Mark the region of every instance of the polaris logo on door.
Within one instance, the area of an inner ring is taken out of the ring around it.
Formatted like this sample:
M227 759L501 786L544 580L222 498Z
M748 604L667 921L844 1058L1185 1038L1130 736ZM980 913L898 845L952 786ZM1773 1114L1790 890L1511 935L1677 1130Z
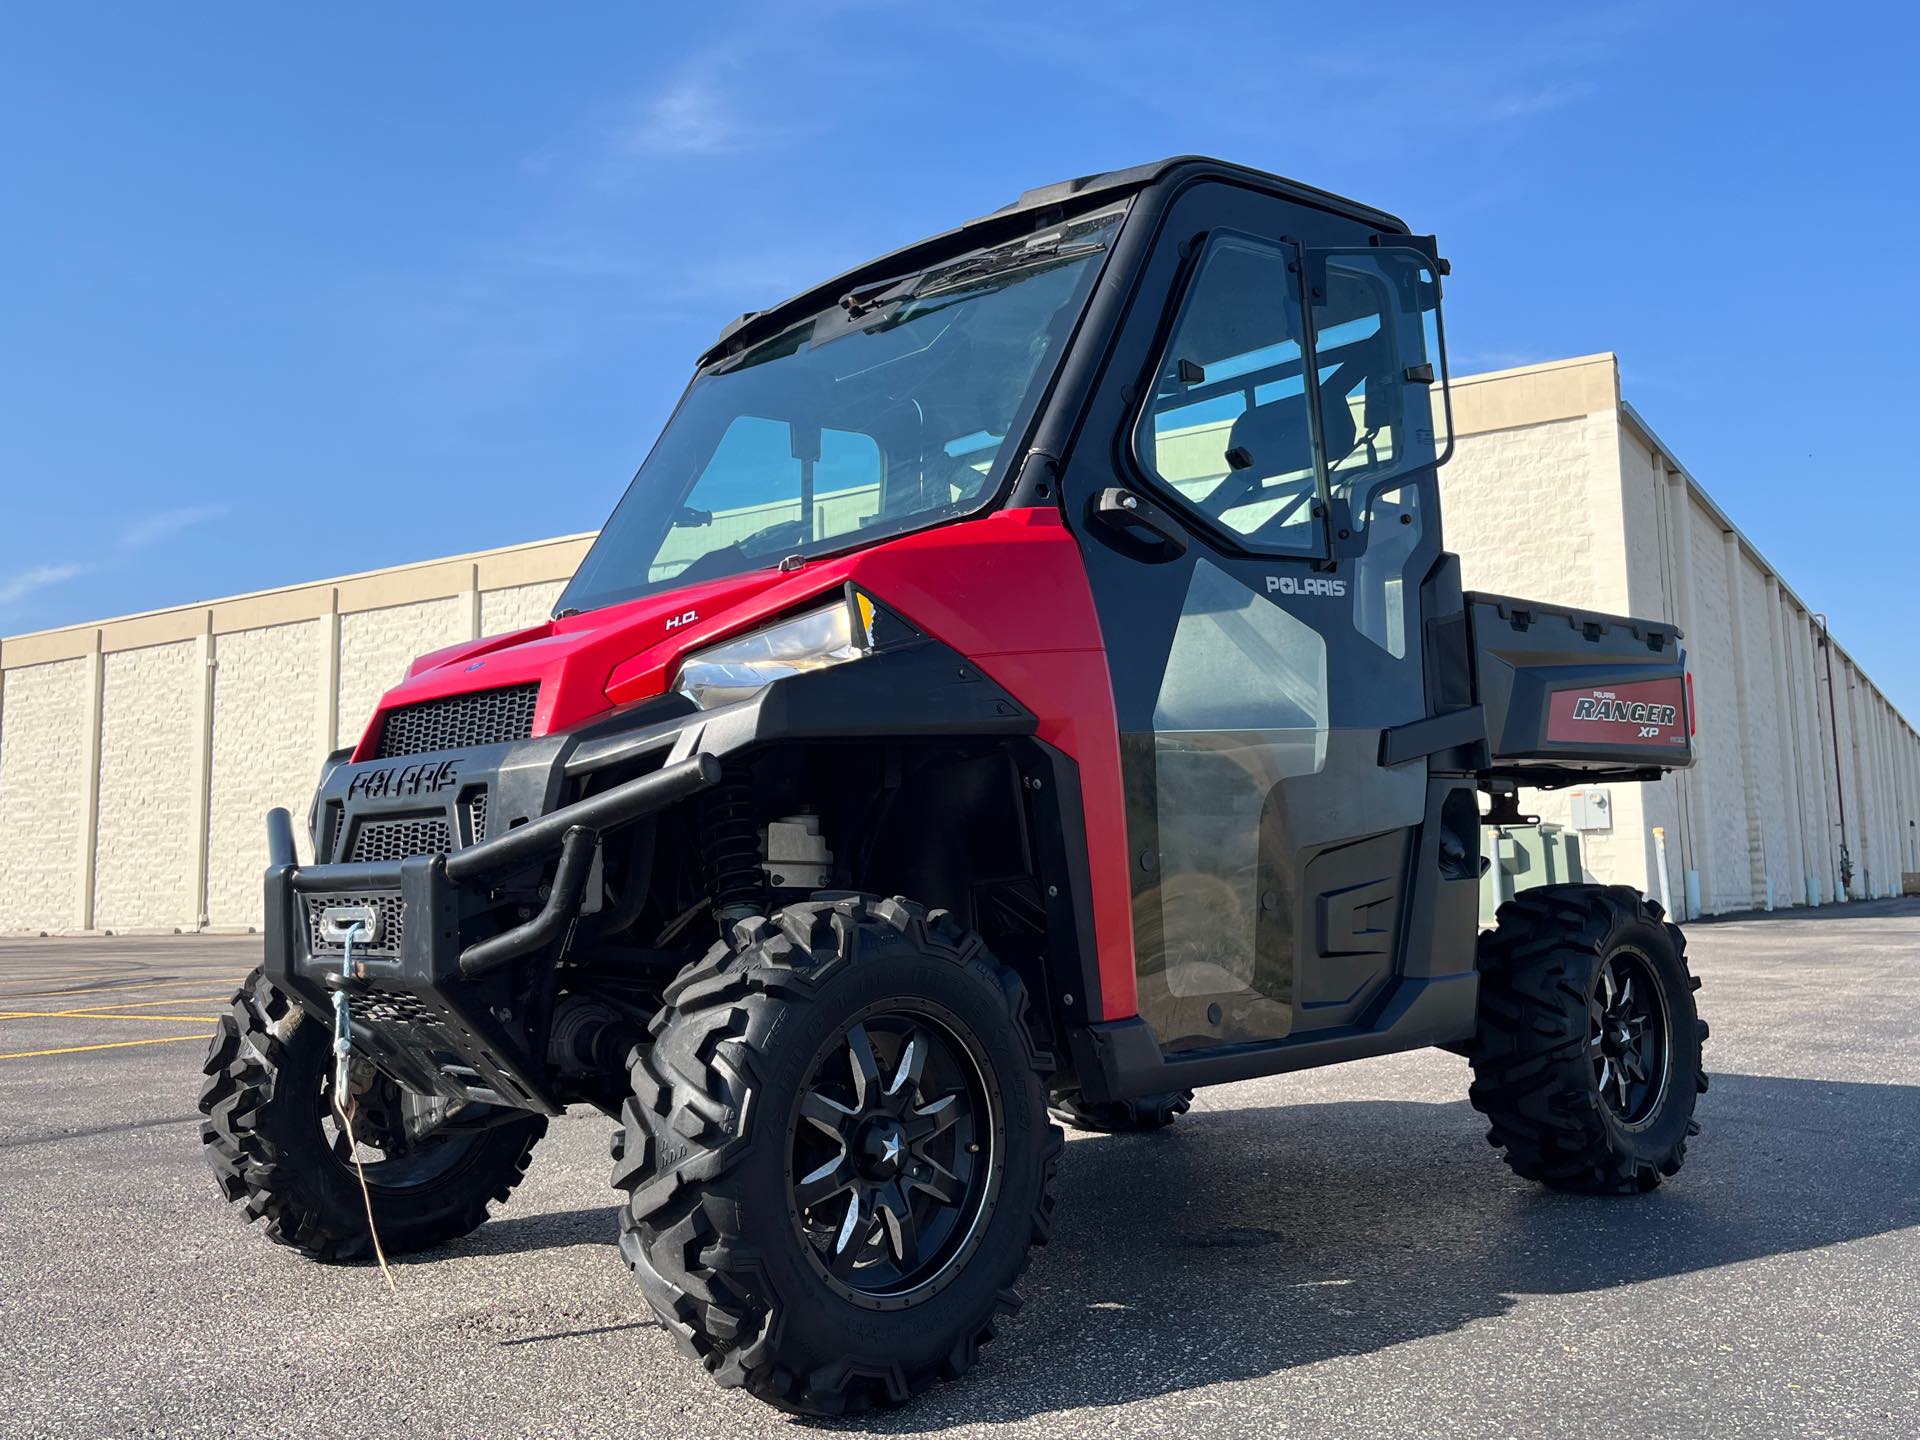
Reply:
M1265 580L1268 594L1306 595L1344 597L1348 591L1345 580L1319 577L1301 577L1268 575Z

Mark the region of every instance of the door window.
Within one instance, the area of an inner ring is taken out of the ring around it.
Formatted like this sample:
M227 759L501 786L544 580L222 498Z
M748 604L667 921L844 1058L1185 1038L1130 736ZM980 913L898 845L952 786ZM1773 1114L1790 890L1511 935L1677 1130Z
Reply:
M1278 803L1285 781L1319 773L1326 764L1328 733L1327 642L1314 628L1203 558L1195 562L1153 713L1153 793L1156 863L1136 886L1136 959L1139 1009L1168 1049L1279 1038L1293 1026L1295 956L1285 832Z
M1418 251L1384 248L1361 251L1313 251L1307 253L1322 440L1331 493L1357 512L1365 492L1382 478L1440 462L1449 448L1443 348L1439 328L1439 286L1430 261Z
M1305 313L1297 249L1223 231L1209 240L1155 375L1151 397L1136 427L1135 448L1140 465L1186 505L1235 537L1246 548L1281 554L1318 554L1322 546L1320 494L1301 340Z

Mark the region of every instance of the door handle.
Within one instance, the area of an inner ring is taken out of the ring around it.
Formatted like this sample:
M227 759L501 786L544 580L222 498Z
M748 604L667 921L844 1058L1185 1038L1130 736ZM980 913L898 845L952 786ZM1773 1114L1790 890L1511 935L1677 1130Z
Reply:
M1130 546L1143 551L1142 558L1164 561L1174 559L1186 552L1190 539L1179 523L1138 493L1123 487L1109 487L1096 494L1091 508L1091 519L1115 536L1128 542Z

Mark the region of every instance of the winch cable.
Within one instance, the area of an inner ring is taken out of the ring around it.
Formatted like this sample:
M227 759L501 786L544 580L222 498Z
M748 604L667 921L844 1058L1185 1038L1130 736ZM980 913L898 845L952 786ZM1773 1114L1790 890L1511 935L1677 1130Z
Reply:
M345 984L351 974L352 950L355 939L370 935L370 928L362 921L345 933L340 986L334 993L334 1027L333 1050L335 1061L333 1107L341 1123L357 1175L375 1256L390 1293L397 1294L397 1288L377 1231L369 1188L352 1125L352 1113L356 1107L350 1091L351 1025L349 1002Z

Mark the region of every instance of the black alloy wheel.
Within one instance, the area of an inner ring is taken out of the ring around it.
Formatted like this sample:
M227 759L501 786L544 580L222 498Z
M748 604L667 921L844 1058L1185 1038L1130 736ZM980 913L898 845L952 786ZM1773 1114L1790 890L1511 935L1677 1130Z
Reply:
M318 1096L318 1121L330 1157L356 1183L363 1174L370 1190L398 1193L434 1182L461 1162L469 1136L435 1129L443 1119L448 1102L408 1091L364 1059L354 1058L349 1071L351 1138L335 1104L333 1068L329 1062Z
M1529 888L1499 907L1496 927L1480 936L1477 1032L1468 1051L1474 1073L1468 1098L1489 1120L1488 1138L1520 1176L1576 1193L1630 1195L1649 1191L1682 1169L1689 1140L1701 1131L1693 1111L1710 1083L1701 1061L1709 1030L1694 1002L1699 980L1688 970L1684 936L1655 903L1628 887L1564 884Z
M882 1007L859 1016L818 1055L795 1107L789 1192L790 1211L816 1265L835 1289L857 1300L893 1308L933 1285L965 1255L996 1178L995 1118L978 1059L950 1025L924 1011Z
M546 1117L529 1113L480 1130L433 1132L441 1102L408 1092L365 1060L354 1059L350 1073L354 1146L349 1144L332 1106L333 1062L330 1025L307 1014L257 970L243 984L212 1037L199 1104L204 1153L224 1197L243 1207L246 1218L264 1220L267 1237L323 1262L358 1262L374 1256L366 1209L369 1199L385 1253L396 1255L428 1249L465 1235L488 1219L489 1203L505 1201L528 1167L531 1151L546 1130ZM356 1153L365 1170L368 1198L361 1195Z
M1659 1107L1671 1076L1670 1022L1661 988L1645 954L1624 947L1608 955L1600 965L1588 1002L1591 1021L1590 1056L1600 1098L1625 1127L1643 1126Z
M718 1381L800 1414L831 1415L895 1404L966 1372L1020 1299L1013 1285L1051 1226L1051 1184L1063 1137L1046 1119L1046 1086L1056 1066L1032 1033L1025 983L949 913L897 898L828 893L738 923L729 938L675 978L629 1068L631 1091L612 1142L613 1184L622 1191L621 1250L665 1330Z

